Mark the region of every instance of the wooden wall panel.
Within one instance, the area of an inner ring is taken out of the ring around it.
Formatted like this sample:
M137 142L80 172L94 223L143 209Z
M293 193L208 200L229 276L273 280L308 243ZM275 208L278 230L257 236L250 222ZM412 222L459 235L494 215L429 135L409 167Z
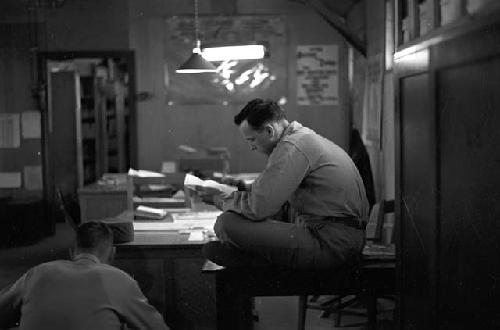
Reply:
M438 110L440 117L441 147L441 236L439 294L441 320L440 329L470 328L495 329L500 328L500 314L498 310L498 297L500 297L500 256L500 244L498 240L500 233L499 215L500 211L500 93L500 56L443 70L438 73Z
M401 115L401 206L400 232L401 268L400 274L405 284L401 298L402 321L405 329L431 329L434 322L434 305L429 303L434 295L434 281L433 276L434 268L436 219L435 214L436 201L435 144L435 121L428 87L430 80L429 73L403 78L400 83Z

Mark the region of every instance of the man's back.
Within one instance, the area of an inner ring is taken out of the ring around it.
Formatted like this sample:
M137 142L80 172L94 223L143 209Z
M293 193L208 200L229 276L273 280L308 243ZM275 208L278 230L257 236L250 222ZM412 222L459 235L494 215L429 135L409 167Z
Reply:
M20 329L121 329L123 322L132 328L151 329L166 329L160 314L151 306L147 302L135 281L128 275L119 269L99 262L97 258L89 254L79 254L73 262L60 260L43 264L33 268L20 278L11 290L18 291L22 305Z

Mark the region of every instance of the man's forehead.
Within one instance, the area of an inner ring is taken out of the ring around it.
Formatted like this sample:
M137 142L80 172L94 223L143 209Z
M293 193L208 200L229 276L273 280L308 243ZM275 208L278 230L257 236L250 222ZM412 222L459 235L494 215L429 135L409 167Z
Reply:
M256 132L249 124L247 120L245 120L240 124L239 128L243 135L248 136L252 135Z

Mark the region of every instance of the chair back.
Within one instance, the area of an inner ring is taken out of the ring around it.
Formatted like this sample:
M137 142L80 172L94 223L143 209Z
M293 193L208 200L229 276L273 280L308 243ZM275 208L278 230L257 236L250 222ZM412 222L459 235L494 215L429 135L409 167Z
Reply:
M390 213L394 213L395 209L394 200L381 200L374 204L371 211L368 223L366 229L366 239L374 243L381 243L383 238L383 231L384 227L385 215Z
M55 199L57 207L63 216L64 219L67 224L76 231L78 224L73 217L69 214L67 203L64 197L60 188L56 188L55 193L56 197Z

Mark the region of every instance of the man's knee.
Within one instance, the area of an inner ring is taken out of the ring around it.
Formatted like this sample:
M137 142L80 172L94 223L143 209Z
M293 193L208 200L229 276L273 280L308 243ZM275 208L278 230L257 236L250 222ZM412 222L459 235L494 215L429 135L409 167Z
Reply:
M220 242L216 241L210 241L212 242L207 242L202 248L202 255L206 258L211 260L214 261L219 253L221 246Z
M238 222L244 219L242 216L233 212L224 212L219 215L215 223L214 227L214 231L218 238L223 241L226 241L228 237L231 237L234 230L238 230Z

